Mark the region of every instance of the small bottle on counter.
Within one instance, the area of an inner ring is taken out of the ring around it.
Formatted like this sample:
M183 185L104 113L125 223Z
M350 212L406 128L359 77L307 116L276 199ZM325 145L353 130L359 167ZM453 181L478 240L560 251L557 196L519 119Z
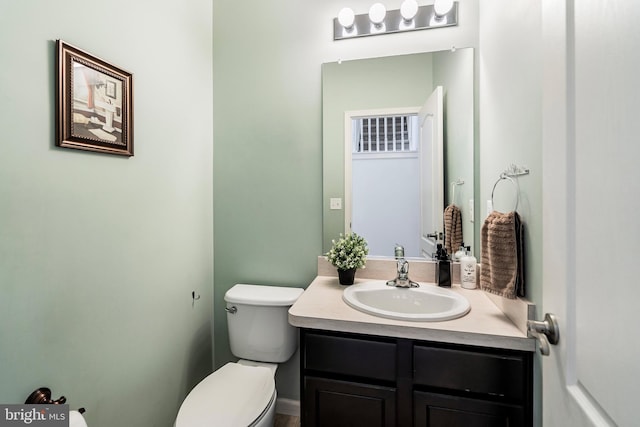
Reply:
M437 257L437 268L436 272L437 276L436 278L438 286L443 287L451 287L451 265L446 249L441 246L443 245L439 244L437 246L436 259Z
M461 286L466 289L475 289L477 285L476 269L477 265L477 259L471 254L471 250L470 246L466 246L466 254L460 260Z
M464 242L463 242L459 249L455 252L453 257L452 261L460 261L462 257L464 257L466 254L466 247L464 246Z

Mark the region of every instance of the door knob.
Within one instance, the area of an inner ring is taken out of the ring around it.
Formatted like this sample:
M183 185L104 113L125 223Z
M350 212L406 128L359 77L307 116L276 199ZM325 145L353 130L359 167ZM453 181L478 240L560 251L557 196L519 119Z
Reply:
M560 334L558 324L555 315L547 313L543 321L529 320L527 322L528 335L535 338L539 341L541 355L549 356L550 351L549 343L554 345L558 343Z
M443 240L444 236L442 232L435 231L434 233L430 233L426 235L426 237L431 238L435 240Z

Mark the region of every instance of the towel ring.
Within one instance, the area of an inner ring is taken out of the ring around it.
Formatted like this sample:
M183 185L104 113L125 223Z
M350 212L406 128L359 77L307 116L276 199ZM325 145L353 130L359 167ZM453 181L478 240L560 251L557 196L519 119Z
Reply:
M456 186L462 185L464 184L464 180L459 179L451 183L452 189L452 191L451 204L455 205L456 203L455 192Z
M515 187L516 191L516 202L515 206L514 211L517 211L518 206L519 202L519 196L520 192L519 185L516 180L515 180L509 176L504 173L502 173L499 178L495 183L493 187L491 195L491 201L493 206L494 204L494 193L497 186L501 181L506 180L510 181Z

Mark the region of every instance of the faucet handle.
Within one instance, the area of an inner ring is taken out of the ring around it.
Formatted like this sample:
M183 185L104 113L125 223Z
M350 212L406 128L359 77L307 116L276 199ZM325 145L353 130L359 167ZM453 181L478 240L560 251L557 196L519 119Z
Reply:
M409 269L409 265L408 261L403 258L402 258L397 261L397 267L398 277L403 278L407 278Z
M394 249L395 259L404 258L404 248L402 245L396 244L395 248Z

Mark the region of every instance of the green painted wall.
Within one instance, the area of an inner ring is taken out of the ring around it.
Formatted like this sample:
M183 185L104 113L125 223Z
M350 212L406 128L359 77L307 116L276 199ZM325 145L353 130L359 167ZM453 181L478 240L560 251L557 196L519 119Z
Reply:
M525 283L527 298L541 307L542 301L542 211L542 177L544 173L542 159L542 86L543 77L541 34L542 30L541 5L536 1L508 2L485 1L480 11L479 88L480 109L480 184L477 188L477 196L480 200L480 219L486 218L486 201L490 199L493 187L501 172L511 164L529 167L531 173L517 178L520 191L518 210L524 224ZM503 212L513 210L515 189L505 181L497 186L494 200L496 209ZM541 386L540 355L536 359L534 400L535 406L535 425L541 425ZM544 313L538 312L536 318L544 318Z
M316 262L321 250L321 171L319 62L313 60L314 53L304 36L306 26L293 17L308 15L308 5L302 2L290 2L288 9L270 2L252 2L249 13L245 2L214 2L214 108L215 280L215 359L218 366L234 358L229 350L224 293L236 283L244 283L306 287L316 275ZM298 396L297 364L293 361L278 369L277 384L280 397ZM278 25L286 18L293 18L291 27L282 28ZM283 375L295 378L284 382L279 380ZM230 18L241 15L241 21ZM289 38L299 33L299 38Z
M24 0L0 2L0 94L2 141L0 148L0 403L20 403L39 386L49 386L56 398L64 394L72 408L85 407L87 423L92 427L135 426L171 426L183 396L212 368L213 247L212 176L212 2L208 0L112 1L106 3L75 0ZM135 157L129 158L55 148L54 104L55 42L59 38L134 73ZM191 291L202 297L192 306Z
M541 283L542 271L542 199L541 195L543 170L541 141L542 135L542 86L541 9L537 2L514 3L503 9L495 2L490 2L482 9L479 57L480 65L480 119L481 123L480 178L479 194L481 201L481 221L487 217L486 201L491 199L492 190L501 172L512 164L528 167L532 173L517 178L520 191L518 211L525 225L525 278L528 298L541 304L542 287ZM505 212L514 209L516 191L507 181L495 188L494 209ZM519 54L505 55L505 50L510 50Z

